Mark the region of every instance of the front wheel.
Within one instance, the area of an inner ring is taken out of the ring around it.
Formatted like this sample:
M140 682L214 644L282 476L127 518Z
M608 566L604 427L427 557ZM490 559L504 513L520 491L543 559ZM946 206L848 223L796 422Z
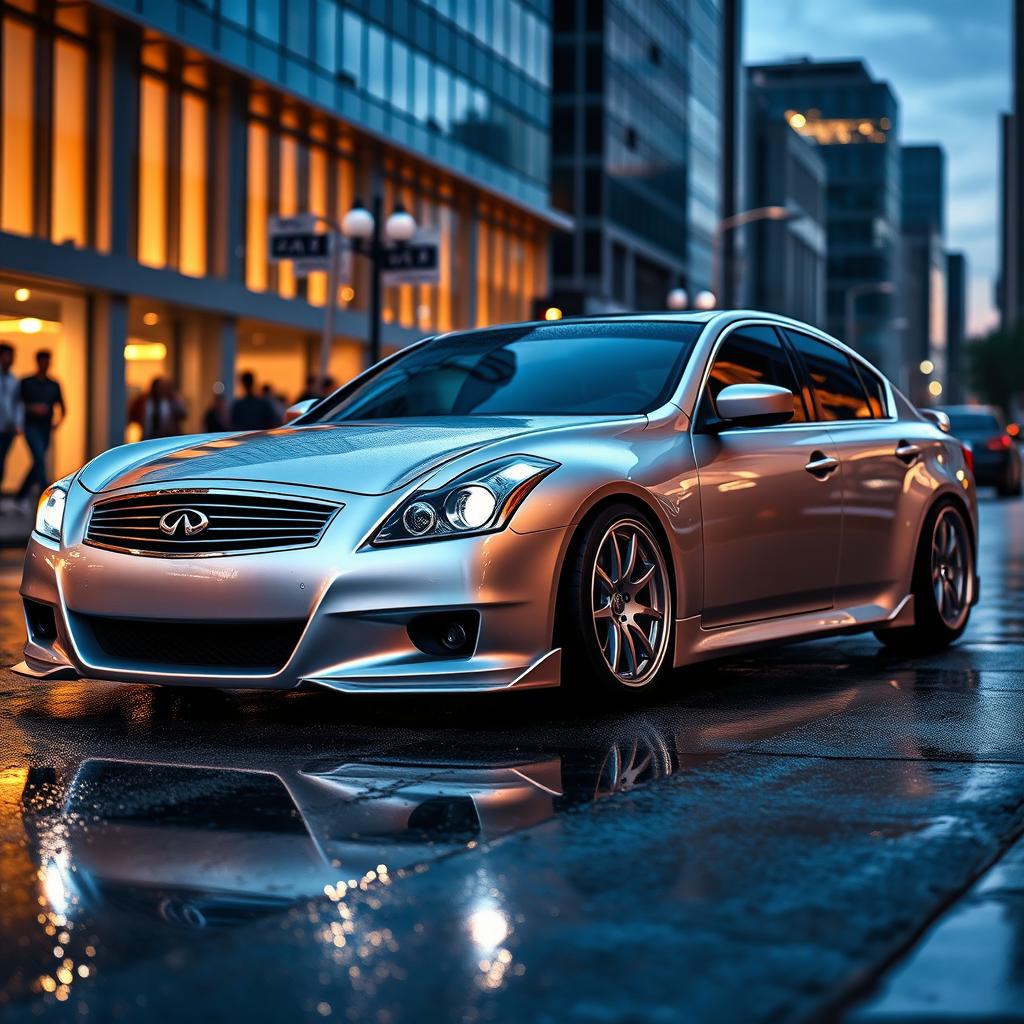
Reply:
M876 636L886 646L907 651L940 649L954 642L966 628L975 592L975 561L974 546L967 520L957 505L947 501L938 505L930 514L919 544L912 588L916 620L914 626L877 632Z
M569 561L560 627L565 681L579 690L596 690L607 696L630 699L650 690L666 675L671 665L673 602L671 578L664 549L646 516L627 505L617 505L601 511L580 536Z

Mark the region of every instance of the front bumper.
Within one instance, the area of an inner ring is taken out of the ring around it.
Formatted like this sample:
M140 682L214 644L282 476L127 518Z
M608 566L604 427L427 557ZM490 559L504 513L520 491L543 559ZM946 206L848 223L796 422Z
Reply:
M555 587L566 531L561 529L519 534L510 529L490 535L382 548L362 546L368 526L380 518L383 499L345 495L346 506L314 548L189 559L167 559L126 554L85 545L72 529L62 546L33 534L27 547L21 592L24 599L52 609L56 635L34 629L29 615L25 662L18 668L27 675L231 688L282 689L312 686L350 692L468 692L559 685L560 652L552 648ZM284 620L305 622L288 662L274 672L188 664L187 623L221 622L257 624ZM85 624L90 616L183 624L183 650L176 664L148 660L144 650L130 660L105 654ZM480 613L479 631L473 651L454 657L426 653L415 645L406 624L420 613L470 610Z

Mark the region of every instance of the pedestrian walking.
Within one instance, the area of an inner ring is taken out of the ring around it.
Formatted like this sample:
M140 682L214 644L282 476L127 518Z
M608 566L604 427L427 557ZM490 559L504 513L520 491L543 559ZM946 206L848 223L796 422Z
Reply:
M184 404L171 382L162 377L157 377L152 380L149 392L138 396L132 404L129 419L141 427L143 439L153 439L180 435L187 412Z
M21 401L24 408L24 436L32 457L32 463L17 496L22 501L41 492L50 483L47 467L47 458L54 430L66 418L66 408L60 384L48 374L53 360L49 350L41 350L36 353L37 372L22 380L20 388ZM59 418L55 419L56 409L60 410Z
M9 344L0 342L0 487L3 481L7 455L16 436L22 432L24 411L21 399L21 384L12 371L14 356L14 348ZM0 498L0 503L7 500Z
M240 431L250 431L270 429L279 425L272 405L264 398L256 393L255 377L251 371L244 371L239 378L243 393L233 404L231 414L231 428Z

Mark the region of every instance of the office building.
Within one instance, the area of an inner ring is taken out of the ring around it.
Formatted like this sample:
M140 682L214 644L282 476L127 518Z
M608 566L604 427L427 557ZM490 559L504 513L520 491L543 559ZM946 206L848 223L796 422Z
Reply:
M549 206L550 32L548 0L340 2L336 0L114 0L75 4L2 3L2 165L0 175L0 337L16 344L18 372L27 372L36 348L51 348L70 414L55 440L54 472L62 475L126 436L125 411L132 397L159 375L174 379L188 406L187 428L196 429L218 382L231 392L237 371L249 369L289 400L302 391L307 372L315 369L327 287L322 271L300 279L290 265L268 261L267 216L308 211L338 221L357 199L382 194L385 215L400 201L422 226L440 229L440 283L387 287L383 296L384 345L394 348L432 331L525 318L535 296L547 291L548 231L568 221ZM330 373L341 381L364 363L368 277L364 261L354 258L351 279L342 283ZM21 469L12 457L7 487Z
M693 295L712 286L714 237L721 210L721 175L723 74L723 12L713 0L567 0L554 5L552 156L552 196L554 205L574 219L575 231L555 234L552 251L552 301L569 312L664 308L669 289L682 285Z
M899 343L895 296L898 289L900 226L900 182L899 111L897 99L888 83L874 79L866 65L860 60L819 62L803 59L791 62L752 67L751 81L773 113L785 117L793 129L816 143L825 164L827 181L826 220L827 225L826 330L852 345L890 374L899 372Z
M745 229L745 250L742 265L742 305L779 313L822 327L825 323L826 268L826 169L819 146L793 129L784 116L773 111L756 86L751 85L747 98L748 125L746 162L748 179L746 199L750 209L777 207L790 211L786 219L753 221Z
M1002 117L1000 273L997 295L1002 325L1008 329L1024 322L1024 72L1024 0L1012 0L1012 55L1012 111Z
M901 162L902 184L902 272L899 307L902 318L902 367L897 379L913 400L921 404L943 397L948 384L949 368L947 364L947 306L946 255L944 243L945 157L942 147L935 145L903 146Z
M951 404L964 402L968 391L967 368L965 354L967 340L968 292L968 268L966 254L959 252L946 252L946 283L947 287L946 310L947 323L946 330L946 380L944 400Z

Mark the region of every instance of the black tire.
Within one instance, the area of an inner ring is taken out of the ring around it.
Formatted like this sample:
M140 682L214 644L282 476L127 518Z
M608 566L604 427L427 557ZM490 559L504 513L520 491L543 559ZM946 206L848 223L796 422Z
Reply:
M673 619L674 599L670 561L650 516L625 503L604 508L580 530L568 555L561 590L556 643L563 649L563 687L621 701L643 700L671 671L673 656ZM617 553L618 572L612 570Z
M909 653L933 651L949 646L959 638L968 623L975 592L975 544L970 525L960 506L949 498L938 502L928 515L921 536L915 561L912 588L916 621L913 626L877 631L875 635L885 647ZM949 529L955 531L956 545L948 554L936 553L937 547L945 549L944 532Z

